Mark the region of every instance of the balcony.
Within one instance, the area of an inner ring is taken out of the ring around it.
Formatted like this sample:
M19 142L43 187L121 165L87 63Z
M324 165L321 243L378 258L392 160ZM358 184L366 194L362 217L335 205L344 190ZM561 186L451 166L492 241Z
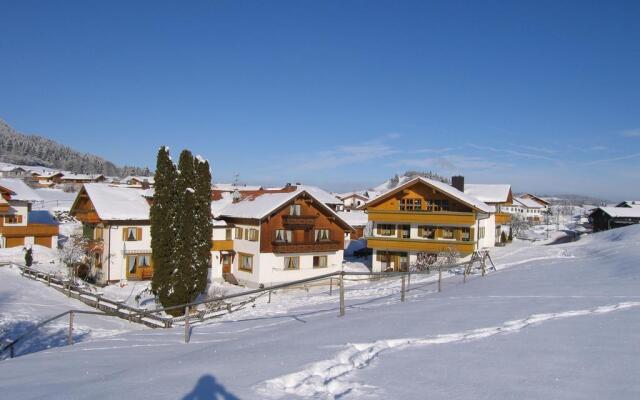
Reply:
M313 215L284 215L282 218L285 229L310 229L314 227L316 220L317 216Z
M381 223L389 222L394 223L417 223L433 225L447 224L474 225L476 218L473 212L458 212L442 211L438 212L422 211L386 211L372 210L368 212L369 217L369 221L373 221Z
M436 253L447 250L450 246L463 254L468 254L472 252L476 249L476 242L470 241L449 240L439 239L432 240L422 239L400 239L392 237L367 237L367 247L380 250L395 250L402 251L431 252Z
M501 225L506 224L510 224L512 220L512 218L510 214L500 212L496 214L496 224Z
M303 253L326 252L332 252L342 250L341 246L341 242L337 241L306 242L302 243L291 243L277 242L273 241L272 244L273 253Z
M233 244L233 240L212 240L211 252L212 251L228 251L233 250L234 246Z

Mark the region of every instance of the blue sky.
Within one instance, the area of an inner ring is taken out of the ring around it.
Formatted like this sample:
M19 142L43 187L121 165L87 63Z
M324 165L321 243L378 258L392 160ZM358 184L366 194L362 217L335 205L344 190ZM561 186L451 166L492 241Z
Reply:
M640 196L640 2L534 1L495 2L301 1L78 2L4 1L0 14L0 117L20 131L41 134L120 164L154 165L157 148L166 143L176 152L185 147L210 159L215 181L230 181L237 172L243 182L271 184L300 181L341 191L371 186L407 169L429 169L445 175L464 173L468 182L511 183L516 191L589 193L614 199Z

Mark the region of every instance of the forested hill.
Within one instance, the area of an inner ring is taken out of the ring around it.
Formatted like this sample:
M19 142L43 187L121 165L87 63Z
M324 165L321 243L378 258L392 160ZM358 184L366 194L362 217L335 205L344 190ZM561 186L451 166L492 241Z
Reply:
M105 159L94 155L77 151L70 147L41 136L23 134L15 130L0 118L0 161L13 164L38 166L42 166L79 173L94 174L102 174L110 176L141 175L147 175L149 171L145 168L126 166L120 167Z

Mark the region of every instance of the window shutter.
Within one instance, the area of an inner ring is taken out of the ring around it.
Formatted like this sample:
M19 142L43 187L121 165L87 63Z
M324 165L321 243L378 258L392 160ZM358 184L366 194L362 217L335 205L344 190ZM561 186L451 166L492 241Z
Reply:
M474 229L472 226L470 229L470 241L475 241L474 230Z
M127 230L128 230L125 226L122 231L122 240L125 241L126 241Z
M376 232L379 236L381 233L381 229L380 225L377 225L376 228Z
M423 236L424 238L424 228L421 226L419 226L418 229L418 236L422 238Z
M140 241L141 239L142 241L142 228L138 227L137 229L136 227L136 240Z

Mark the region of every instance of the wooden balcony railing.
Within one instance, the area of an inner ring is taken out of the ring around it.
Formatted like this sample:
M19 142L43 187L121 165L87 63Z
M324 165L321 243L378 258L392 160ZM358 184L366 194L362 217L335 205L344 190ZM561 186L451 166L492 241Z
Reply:
M309 215L283 215L283 224L285 228L296 228L300 229L311 228L315 225L315 223L317 216Z
M322 241L318 242L290 243L276 242L272 242L273 253L303 253L324 252L328 252L341 250L341 243L338 241Z

